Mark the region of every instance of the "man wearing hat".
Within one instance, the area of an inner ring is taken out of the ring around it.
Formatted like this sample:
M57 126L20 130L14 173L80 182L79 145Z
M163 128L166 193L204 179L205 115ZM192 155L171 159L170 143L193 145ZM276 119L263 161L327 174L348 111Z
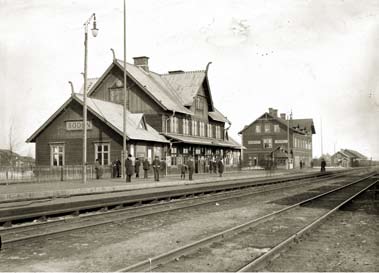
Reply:
M160 165L160 161L158 156L155 156L155 158L152 164L154 173L154 179L155 181L159 181L159 177Z
M125 166L126 178L126 182L131 182L131 176L133 175L134 171L132 158L131 154L129 154L127 159L125 161Z

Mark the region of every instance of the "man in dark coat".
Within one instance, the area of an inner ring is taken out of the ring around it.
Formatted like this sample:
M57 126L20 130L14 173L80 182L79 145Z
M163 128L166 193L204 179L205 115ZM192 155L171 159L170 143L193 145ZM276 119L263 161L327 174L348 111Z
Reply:
M321 164L321 172L325 172L326 162L324 159L322 159Z
M189 175L189 180L193 180L192 177L194 170L194 162L191 156L190 156L187 162L188 171Z
M98 158L97 160L96 158L95 163L95 167L96 179L100 179L101 175L101 166Z
M219 175L221 178L224 171L224 164L222 160L222 158L220 158L217 163L218 173L219 171Z
M145 158L143 162L144 178L147 179L148 177L148 172L150 168L150 164L147 158Z
M121 165L121 161L118 159L117 158L116 165L116 175L117 177L121 177L121 171L120 173Z
M125 166L126 178L126 182L131 182L131 176L133 175L134 171L133 165L132 158L131 154L129 154L127 159L125 161Z
M152 164L154 173L154 179L155 181L159 181L160 164L160 161L158 156L155 156L155 158Z
M136 158L135 163L135 168L136 178L139 178L139 174L141 162L140 162L139 158Z

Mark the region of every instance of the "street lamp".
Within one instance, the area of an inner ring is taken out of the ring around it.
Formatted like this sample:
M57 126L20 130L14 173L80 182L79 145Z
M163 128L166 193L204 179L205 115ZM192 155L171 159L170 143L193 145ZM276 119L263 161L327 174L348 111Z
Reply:
M93 27L91 30L93 37L96 37L98 33L98 30L96 26L96 16L94 12L84 24L85 32L85 37L84 44L85 48L84 69L84 78L83 101L83 183L86 183L87 181L86 167L87 161L87 105L86 101L87 95L87 63L88 41L88 26L92 20L93 22Z

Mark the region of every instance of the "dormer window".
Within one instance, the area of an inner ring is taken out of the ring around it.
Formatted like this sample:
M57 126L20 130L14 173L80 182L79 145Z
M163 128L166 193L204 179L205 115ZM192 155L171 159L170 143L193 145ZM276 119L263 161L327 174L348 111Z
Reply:
M140 122L139 123L137 128L140 129L147 130L147 127L145 122L143 118L142 118Z
M204 100L203 98L198 96L197 98L196 96L196 110L203 110L204 108Z

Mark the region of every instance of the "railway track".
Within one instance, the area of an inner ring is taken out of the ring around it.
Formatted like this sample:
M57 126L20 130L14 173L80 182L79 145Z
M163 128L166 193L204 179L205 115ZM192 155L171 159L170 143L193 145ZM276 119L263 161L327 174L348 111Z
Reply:
M303 235L321 223L342 206L378 182L378 178L371 174L355 180L321 193L313 193L314 196L305 198L300 201L281 209L244 223L183 246L120 269L118 271L172 271L254 271L294 242L298 242ZM226 265L223 260L232 261ZM229 253L233 257L228 257ZM237 252L239 255L232 254Z
M8 227L15 223L38 220L44 221L48 217L74 214L78 214L92 210L106 210L110 208L120 207L172 199L218 192L235 190L283 183L296 180L301 180L326 176L337 174L347 174L354 170L342 171L322 173L316 173L287 176L276 178L267 178L262 180L242 179L235 179L224 182L209 183L197 185L187 185L179 187L174 187L166 189L153 189L150 191L142 191L129 196L122 193L117 193L113 195L105 197L100 194L93 198L80 198L67 202L64 198L60 198L51 204L38 203L27 206L15 206L3 209L0 209L0 225Z
M101 210L95 213L67 217L61 218L57 218L47 221L13 226L0 229L0 235L3 240L4 247L17 242L48 236L52 236L66 232L119 222L126 221L157 214L178 210L188 209L198 206L202 206L232 199L247 197L257 194L281 190L299 186L299 182L303 186L310 183L321 182L326 180L344 177L346 173L337 173L319 178L315 177L304 180L287 181L282 183L268 184L250 188L249 189L219 192L215 194L204 194L185 198L173 199L167 199L158 203L146 204L124 208L120 207L113 210Z

